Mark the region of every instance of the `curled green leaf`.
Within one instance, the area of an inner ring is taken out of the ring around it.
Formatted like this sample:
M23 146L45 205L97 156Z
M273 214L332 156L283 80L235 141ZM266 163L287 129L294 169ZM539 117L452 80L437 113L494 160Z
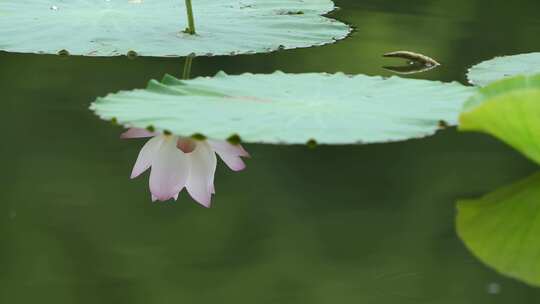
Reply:
M470 98L466 103L464 112L459 116L459 131L474 131L487 133L496 137L519 151L536 162L540 164L540 75L534 76L522 76L501 80L479 90L477 94Z
M458 212L456 222L458 234L470 251L481 261L503 274L523 281L531 285L540 286L540 266L538 259L540 252L540 173L536 173L529 178L499 189L478 199L457 201Z

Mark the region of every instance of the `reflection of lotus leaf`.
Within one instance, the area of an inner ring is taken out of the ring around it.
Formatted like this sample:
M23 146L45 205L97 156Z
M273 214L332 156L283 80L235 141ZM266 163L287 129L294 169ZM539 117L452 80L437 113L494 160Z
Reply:
M533 76L519 76L499 81L480 89L478 93L469 99L466 104L466 110L460 115L459 130L464 131L478 131L487 133L496 137L510 145L538 163L540 163L540 75Z
M433 65L429 66L422 64L416 63L412 63L414 64L410 64L398 66L383 66L383 68L389 71L399 74L405 75L410 74L423 73L438 67L437 65Z
M267 52L283 48L287 49L331 43L346 36L350 29L347 25L320 15L335 9L332 1L328 0L198 0L193 3L197 29L197 35L190 35L182 32L188 24L183 0L156 0L135 2L121 1L89 0L52 1L48 0L18 0L16 1L0 1L0 11L5 14L0 20L0 50L15 52L42 53L57 53L63 49L74 55L99 56L125 55L131 50L143 56L183 56L193 53L197 55L224 55L244 53Z
M403 140L431 135L438 129L441 121L454 125L463 103L475 90L457 83L448 83L392 77L387 79L362 75L352 76L341 74L288 74L277 72L272 74L247 74L232 76L221 73L212 78L204 77L183 81L168 76L161 82L151 81L146 89L111 94L96 101L91 107L101 118L109 120L114 118L123 125L144 128L150 125L160 130L167 130L180 135L200 133L215 139L225 139L236 133L246 142L280 143L293 144L305 143L312 139L323 144L341 144L382 142Z
M469 69L468 78L471 83L475 85L484 86L494 81L520 74L530 75L533 74L540 73L540 52L538 53L532 53L501 57L497 57L480 63Z
M459 235L466 245L480 260L502 273L534 285L540 285L540 264L538 260L540 253L540 172L529 178L498 190L479 199L473 200L462 200L458 202L457 230Z

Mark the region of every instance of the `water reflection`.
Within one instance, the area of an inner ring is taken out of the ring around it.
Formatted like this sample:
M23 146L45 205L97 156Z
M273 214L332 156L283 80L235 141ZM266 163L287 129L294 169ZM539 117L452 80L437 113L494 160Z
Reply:
M216 172L218 198L210 211L193 204L149 204L145 195L146 177L127 182L126 174L140 147L134 142L119 145L115 130L87 111L88 101L112 91L142 87L149 78L157 78L167 73L181 76L177 58L100 59L0 53L0 73L5 126L10 128L4 135L1 211L1 303L109 304L186 303L275 303L480 304L539 303L540 291L491 272L464 249L454 232L454 198L523 174L533 166L519 155L494 139L478 134L457 134L450 128L433 137L397 143L344 147L321 147L307 152L303 146L252 145L245 147L258 159L239 175L223 169ZM386 50L408 46L427 51L445 62L445 67L426 74L426 78L448 81L462 78L468 66L500 54L540 49L540 39L532 39L540 30L537 14L540 1L507 2L479 1L420 1L342 0L336 16L357 26L357 35L342 44L261 55L197 58L195 76L215 75L216 71L266 73L276 70L380 74L383 60L350 60L351 54L367 54L374 58Z
M181 137L170 134L164 134L153 132L143 129L131 128L122 134L120 138L145 138L152 137L141 149L131 174L131 178L135 178L145 171L151 168L149 183L152 201L166 201L172 199L177 200L179 194L184 187L193 199L205 207L210 207L212 194L215 194L214 179L217 163L216 152L232 171L244 170L245 165L241 157L249 157L247 151L240 144L232 144L226 141L207 139L203 137Z
M383 69L399 74L414 74L419 73L426 72L433 69L439 66L434 65L430 66L429 66L419 63L409 62L408 64L399 66L383 66Z
M532 285L540 286L540 266L537 261L540 254L540 172L525 179L498 189L478 199L458 201L457 231L460 237L473 254L486 264L498 271L506 275L526 282Z

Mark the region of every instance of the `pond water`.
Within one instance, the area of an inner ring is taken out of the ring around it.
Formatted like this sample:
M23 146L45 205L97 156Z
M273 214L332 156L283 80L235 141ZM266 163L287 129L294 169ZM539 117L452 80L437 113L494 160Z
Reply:
M252 156L245 171L235 174L220 164L216 175L216 195L211 209L202 208L183 192L177 202L151 203L146 176L131 181L128 177L143 141L119 141L120 129L98 119L87 108L96 97L115 91L143 87L150 78L160 78L166 73L181 76L184 63L183 58L92 58L0 53L0 78L3 130L0 219L0 303L11 303L367 303L537 303L540 299L539 290L498 274L472 257L455 233L455 204L458 199L478 197L535 172L537 167L514 150L489 136L469 133L459 134L452 127L425 139L397 143L356 146L320 146L312 150L304 146L246 145ZM443 65L428 72L404 76L464 83L467 67L495 56L531 52L540 50L539 0L520 1L456 0L450 1L338 0L341 9L331 15L356 27L352 37L333 45L250 56L195 58L191 76L212 75L221 70L234 74L245 72L337 72L390 76L381 66L399 64L400 60L380 57L385 52L400 50L416 51L436 58Z

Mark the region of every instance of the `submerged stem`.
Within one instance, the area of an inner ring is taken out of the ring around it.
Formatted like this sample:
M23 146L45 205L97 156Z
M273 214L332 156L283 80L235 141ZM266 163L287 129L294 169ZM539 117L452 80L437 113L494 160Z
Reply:
M185 61L183 73L182 78L183 79L185 80L190 79L191 75L191 70L192 62L195 57L195 55L196 54L192 53L191 54L187 56Z
M187 14L188 22L188 27L185 32L189 34L194 35L195 33L195 28L193 12L191 1L192 0L185 0Z

